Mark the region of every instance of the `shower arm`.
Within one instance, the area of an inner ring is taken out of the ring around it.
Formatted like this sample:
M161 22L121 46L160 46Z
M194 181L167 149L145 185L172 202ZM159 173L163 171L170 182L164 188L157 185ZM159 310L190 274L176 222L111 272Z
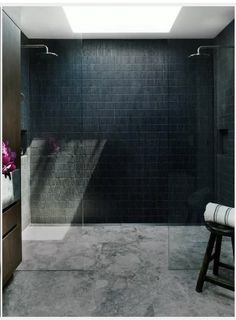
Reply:
M46 54L50 53L49 52L49 50L47 46L43 44L29 44L27 45L21 45L22 48L31 49L39 49L44 48L46 50Z
M200 54L200 50L208 49L221 48L234 48L234 46L227 46L213 45L206 45L204 46L199 46L197 50L197 54L201 55Z

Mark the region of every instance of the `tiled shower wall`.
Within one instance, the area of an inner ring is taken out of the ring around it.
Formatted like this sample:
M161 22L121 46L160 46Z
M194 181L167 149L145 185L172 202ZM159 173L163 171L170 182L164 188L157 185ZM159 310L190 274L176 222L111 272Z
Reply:
M215 52L214 59L215 93L214 97L215 99L215 120L216 126L215 135L217 144L216 145L216 198L218 202L228 206L234 206L234 50L230 48L224 48L224 46L234 46L234 24L233 22L225 28L215 39L215 44L223 47Z
M167 178L168 168L168 46L166 41L144 41L89 40L83 42L83 132L84 138L100 140L105 139L104 147L98 163L93 173L86 191L83 203L85 222L166 222L168 218L168 182Z
M85 222L164 222L177 223L202 221L205 203L212 200L213 174L212 168L213 154L213 146L212 60L197 62L188 59L188 55L196 50L199 45L210 42L181 40L173 41L157 40L119 41L92 40L83 42L83 136L107 140L97 166L94 171L84 197L83 205Z
M212 175L209 171L209 158L206 153L211 154L212 136L212 82L211 61L200 66L187 58L188 54L195 52L199 45L209 43L209 41L183 40L170 41L162 40L82 40L40 40L49 46L50 50L58 53L60 57L44 61L33 52L30 58L31 115L31 218L34 223L142 222L168 222L199 221L198 208L211 198Z

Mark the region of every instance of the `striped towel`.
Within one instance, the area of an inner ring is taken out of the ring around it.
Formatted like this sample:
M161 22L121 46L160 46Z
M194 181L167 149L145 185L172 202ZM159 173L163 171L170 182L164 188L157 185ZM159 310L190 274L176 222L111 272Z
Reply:
M204 214L205 221L210 221L215 222L220 224L225 225L232 227L234 227L234 208L229 207L210 202L210 203L207 204Z

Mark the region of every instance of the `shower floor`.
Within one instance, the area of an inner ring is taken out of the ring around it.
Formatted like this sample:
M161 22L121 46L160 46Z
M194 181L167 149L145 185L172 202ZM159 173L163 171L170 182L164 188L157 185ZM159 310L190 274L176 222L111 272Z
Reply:
M5 289L3 295L3 316L203 316L234 316L234 295L231 291L206 283L204 287L204 291L200 294L195 291L195 287L203 252L205 248L208 235L204 227L169 227L169 234L167 226L122 224L121 225L69 226L29 226L23 232L23 261L18 268L12 281ZM229 242L225 241L223 250L226 258L232 257Z

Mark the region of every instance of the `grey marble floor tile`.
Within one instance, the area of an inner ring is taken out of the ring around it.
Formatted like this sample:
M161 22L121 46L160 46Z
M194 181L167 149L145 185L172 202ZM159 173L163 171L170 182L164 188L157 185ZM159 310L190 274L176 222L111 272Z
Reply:
M143 261L150 260L155 264L166 267L168 247L167 227L145 226L140 227L130 226L123 227L117 226L98 227L70 227L63 240L36 241L32 240L23 241L23 259L17 270L92 270L101 268L105 268L112 263L116 263L116 260L125 260L133 259L134 265Z
M160 278L159 287L159 292L165 292L165 294L160 294L155 297L153 303L155 316L191 316L206 317L210 316L214 317L227 316L234 316L234 293L218 286L213 285L209 283L204 283L203 293L197 293L195 289L198 272L193 270L171 270L166 273Z
M4 316L127 316L200 316L204 317L211 316L234 316L234 306L233 293L227 290L210 284L206 284L202 293L196 293L195 289L197 273L193 271L162 271L151 269L145 269L138 272L130 272L120 275L106 272L103 274L94 272L68 271L17 271L11 284L4 290L3 309Z
M84 273L79 271L75 272L55 271L16 271L13 282L4 290L3 311L4 316L80 316L85 316L91 314L94 309L95 311L95 303L93 296L95 282L93 273L88 272Z
M170 226L168 231L168 237L169 241L168 246L169 249L168 254L168 263L169 269L189 270L194 269L199 270L203 259L209 238L210 233L205 226ZM223 238L225 239L222 243L221 257L221 261L226 263L233 264L233 258L232 247L231 243L228 238Z
M195 293L195 287L199 270L168 270L168 229L167 227L153 226L99 226L71 227L61 240L55 241L23 241L23 261L15 275L14 280L4 289L3 302L3 315L8 316L149 316L232 316L234 311L233 293L225 289L205 283L203 293ZM169 249L169 255L174 263L180 266L186 264L185 255L192 252L192 264L198 263L194 259L199 255L207 243L198 240L199 234L203 234L200 228L188 229L181 228L173 230L169 237L172 237ZM228 272L223 275L228 277ZM230 246L229 241L225 245Z

